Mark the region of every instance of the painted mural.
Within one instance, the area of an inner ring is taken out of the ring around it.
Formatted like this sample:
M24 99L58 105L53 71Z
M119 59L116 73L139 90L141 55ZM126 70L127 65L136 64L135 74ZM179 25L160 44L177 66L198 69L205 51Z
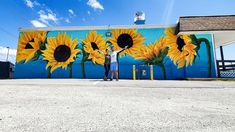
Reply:
M212 40L212 36L209 34L200 34L196 35L192 34L184 35L177 35L174 28L141 28L139 29L123 29L101 30L85 30L63 31L42 31L20 32L17 53L15 74L15 78L98 78L103 78L104 74L104 70L103 65L105 58L104 54L106 49L114 48L114 50L120 50L127 46L127 49L119 54L119 78L132 79L132 65L136 65L137 69L142 66L153 65L154 73L154 79L183 79L191 77L216 77L215 69L214 50ZM150 74L147 67L146 77L142 77L142 79L148 79Z

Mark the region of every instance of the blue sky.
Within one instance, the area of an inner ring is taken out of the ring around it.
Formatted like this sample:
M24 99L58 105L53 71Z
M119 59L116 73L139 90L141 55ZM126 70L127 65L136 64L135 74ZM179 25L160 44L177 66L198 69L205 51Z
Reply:
M19 27L28 27L51 26L80 26L111 25L128 25L133 24L134 14L137 11L144 11L146 15L146 24L175 24L180 16L210 15L235 15L235 0L163 0L0 0L0 15L1 19L0 24L0 46L6 47L17 48L18 30ZM225 52L225 59L234 59L235 57L233 53L235 49L235 45L231 45L224 48Z

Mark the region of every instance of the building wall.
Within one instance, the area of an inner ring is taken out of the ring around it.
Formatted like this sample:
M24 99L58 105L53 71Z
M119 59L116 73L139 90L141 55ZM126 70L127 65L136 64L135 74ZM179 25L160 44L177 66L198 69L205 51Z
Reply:
M15 73L14 77L17 78L103 78L104 72L104 65L103 67L105 49L113 47L116 51L128 46L128 48L119 54L118 60L119 62L119 78L132 79L132 65L135 65L138 70L136 78L149 79L150 74L148 64L153 65L154 79L179 79L205 77L216 77L214 54L214 49L211 34L175 35L175 28L140 28L138 29L123 29L101 30L85 30L63 31L50 31L20 32L17 55ZM145 71L145 76L141 74Z
M1 62L0 60L0 79L12 79L13 78L14 66L11 62Z

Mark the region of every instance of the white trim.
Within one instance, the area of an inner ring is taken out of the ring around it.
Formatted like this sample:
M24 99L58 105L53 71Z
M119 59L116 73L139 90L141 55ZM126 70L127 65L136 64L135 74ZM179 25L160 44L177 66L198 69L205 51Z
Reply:
M217 67L218 69L217 64L217 60L216 56L217 57L216 52L216 48L215 44L216 46L215 42L214 38L215 40L214 35L215 34L211 34L212 40L212 46L214 53L213 57L214 56L215 69L216 67L215 71L217 79L218 78L218 74Z
M220 45L222 46L231 45L229 44L234 44L235 42L235 40L231 41L228 42L222 44L224 45ZM218 47L217 46L217 48L218 48Z
M176 25L158 25L152 24L154 25L115 25L109 26L111 25L101 26L75 26L59 27L49 27L33 28L21 28L17 29L21 32L22 31L61 31L66 30L64 31L79 30L101 30L118 29L125 29L142 28L165 28L176 27Z

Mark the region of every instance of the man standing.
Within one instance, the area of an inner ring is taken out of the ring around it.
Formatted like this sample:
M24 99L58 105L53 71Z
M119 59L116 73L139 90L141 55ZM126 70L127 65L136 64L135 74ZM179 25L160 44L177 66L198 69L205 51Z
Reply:
M117 56L118 58L117 54L125 50L126 48L127 50L127 45L124 49L120 50L114 51L114 49L112 46L111 60L111 67L110 65L111 71L111 76L110 81L112 81L114 73L116 77L116 81L118 81L118 69Z
M104 81L107 81L108 73L109 75L110 65L111 57L108 49L106 49L105 60L104 64L105 72Z

